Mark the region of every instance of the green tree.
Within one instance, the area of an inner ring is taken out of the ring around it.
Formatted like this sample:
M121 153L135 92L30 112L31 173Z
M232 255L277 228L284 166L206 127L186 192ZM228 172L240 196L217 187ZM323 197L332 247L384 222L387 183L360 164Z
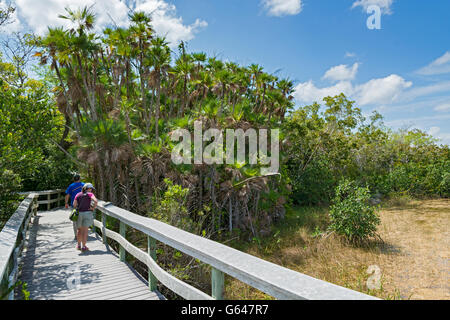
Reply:
M9 84L5 81L0 81L0 214L3 221L9 217L17 203L16 192L21 191L42 190L48 188L53 189L64 186L72 168L71 162L67 161L57 147L56 142L61 136L63 131L63 118L59 113L50 93L41 81L29 79L18 87ZM5 70L14 70L14 65L0 60L0 78L2 80Z

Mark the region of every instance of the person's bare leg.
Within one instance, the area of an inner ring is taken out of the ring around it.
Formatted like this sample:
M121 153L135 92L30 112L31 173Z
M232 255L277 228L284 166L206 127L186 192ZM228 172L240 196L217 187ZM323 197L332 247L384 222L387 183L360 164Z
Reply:
M78 246L81 246L82 239L83 239L82 235L82 231L81 228L79 228L77 229L77 233L76 237L77 237Z
M85 247L87 242L88 231L88 227L84 227L80 228L82 229L82 243L83 247Z
M85 228L84 239L84 243L86 244L84 244L86 247L89 231L89 227L87 227Z
M76 222L73 222L73 227L75 238L75 239L79 239L77 237L78 230Z

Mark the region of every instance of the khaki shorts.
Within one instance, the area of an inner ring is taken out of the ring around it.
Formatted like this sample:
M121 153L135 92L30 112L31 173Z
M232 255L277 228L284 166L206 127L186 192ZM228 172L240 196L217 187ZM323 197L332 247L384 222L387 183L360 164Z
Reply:
M77 228L84 227L88 227L92 225L93 223L93 211L86 211L82 212L79 212L79 216L77 222Z

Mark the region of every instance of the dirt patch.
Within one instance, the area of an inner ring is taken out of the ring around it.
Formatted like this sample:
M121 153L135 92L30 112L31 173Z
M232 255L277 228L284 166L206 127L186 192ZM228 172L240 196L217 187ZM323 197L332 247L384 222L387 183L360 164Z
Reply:
M398 248L398 254L387 257L380 266L384 280L384 285L388 291L395 287L399 292L402 299L450 299L450 235L449 231L450 225L450 199L440 200L413 201L405 208L392 208L381 211L380 216L382 223L379 232L384 241Z

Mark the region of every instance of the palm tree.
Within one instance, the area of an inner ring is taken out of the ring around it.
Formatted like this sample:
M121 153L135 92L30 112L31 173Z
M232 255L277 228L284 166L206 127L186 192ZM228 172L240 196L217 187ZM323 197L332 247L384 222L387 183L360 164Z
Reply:
M210 72L206 70L202 71L200 71L197 75L197 80L194 80L193 83L196 88L196 98L194 104L198 104L199 110L198 108L199 113L201 108L201 103L202 102L198 103L199 100L205 100L207 97L207 95L211 88L213 84L213 78Z
M68 14L68 16L58 15L59 18L70 20L76 27L76 29L73 28L69 31L73 33L77 32L79 36L83 35L87 31L89 31L93 29L95 22L95 15L92 10L92 8L84 7L80 9L74 11L67 7L66 6L65 10Z
M200 53L194 53L191 55L193 59L193 62L197 64L197 71L196 69L197 74L199 74L202 67L202 64L206 62L207 58L207 57L206 53L202 52L198 52Z
M188 91L188 86L191 74L194 67L191 57L184 53L175 61L175 66L172 70L172 73L177 77L177 82L182 81L182 102L180 107L178 111L178 117L183 117L184 113L187 108L189 104Z
M130 15L130 17L132 24L130 28L132 33L132 38L138 40L130 42L135 48L135 55L138 59L138 66L142 104L142 110L143 110L146 122L146 128L147 136L149 136L150 120L151 111L149 110L147 100L147 95L149 75L148 69L151 65L151 61L147 58L150 54L149 50L152 45L153 34L154 32L151 23L151 18L143 12L136 12Z
M263 111L265 99L266 97L266 91L269 83L275 81L276 78L266 73L262 73L258 79L262 88L262 93L261 95L262 97L258 106L257 107L258 111Z
M196 167L190 170L171 167L169 132L176 126L190 126L196 117L203 119L206 127L227 128L242 128L267 126L269 122L278 123L292 103L293 84L288 80L279 80L271 74L263 72L263 68L256 64L245 67L232 62L224 62L215 57L209 57L203 52L187 54L184 42L180 44L180 56L171 64L171 52L165 39L155 36L148 16L140 12L130 15L130 28L106 28L101 36L91 34L95 18L87 8L77 11L67 11L64 17L73 23L73 27L66 29L51 29L41 43L43 51L40 55L43 63L50 63L60 84L56 90L60 108L66 117L71 120L79 137L74 139L79 148L79 157L88 163L100 188L102 198L131 207L130 199L135 199L139 212L146 214L154 195L162 186L162 179L168 177L192 190L189 199L192 216L205 205L211 206L212 215L207 221L214 230L214 214L219 217L224 203L235 202L235 208L230 211L230 215L236 218L237 226L246 227L245 223L253 223L258 216L258 202L263 192L254 168L230 166ZM240 181L239 189L233 187L234 181ZM253 178L247 182L243 179L249 175ZM161 116L166 120L159 126ZM148 198L141 201L141 195ZM151 127L155 123L154 132Z
M90 8L84 7L85 8L73 11L69 8L64 8L68 14L67 16L59 15L59 18L70 20L75 26L69 30L67 34L70 45L71 54L74 58L74 72L78 67L79 75L82 80L88 96L87 98L93 118L97 119L97 110L95 95L95 83L96 77L91 75L91 70L96 68L95 58L89 66L87 59L83 59L83 57L92 56L90 57L96 56L94 52L98 50L98 46L94 41L94 34L88 34L89 31L92 30L95 22L95 16Z
M259 75L263 72L263 68L260 66L256 64L253 64L249 66L249 70L251 78L252 81L251 86L256 88L257 86Z
M277 84L277 88L281 91L284 96L286 100L285 102L281 104L279 112L277 115L283 120L288 109L293 107L294 103L292 102L294 99L293 95L294 91L294 85L292 81L288 79L281 79Z
M216 79L220 89L220 93L219 97L221 101L221 105L219 111L219 116L223 113L224 105L226 102L226 95L230 85L232 78L232 74L229 70L224 68L216 73Z
M150 62L154 69L152 73L155 79L156 95L155 124L155 135L157 141L159 138L159 119L160 113L161 91L161 77L166 75L169 67L171 58L170 55L170 49L165 39L166 38L157 37L151 40L152 46L150 52L150 57L149 55Z

